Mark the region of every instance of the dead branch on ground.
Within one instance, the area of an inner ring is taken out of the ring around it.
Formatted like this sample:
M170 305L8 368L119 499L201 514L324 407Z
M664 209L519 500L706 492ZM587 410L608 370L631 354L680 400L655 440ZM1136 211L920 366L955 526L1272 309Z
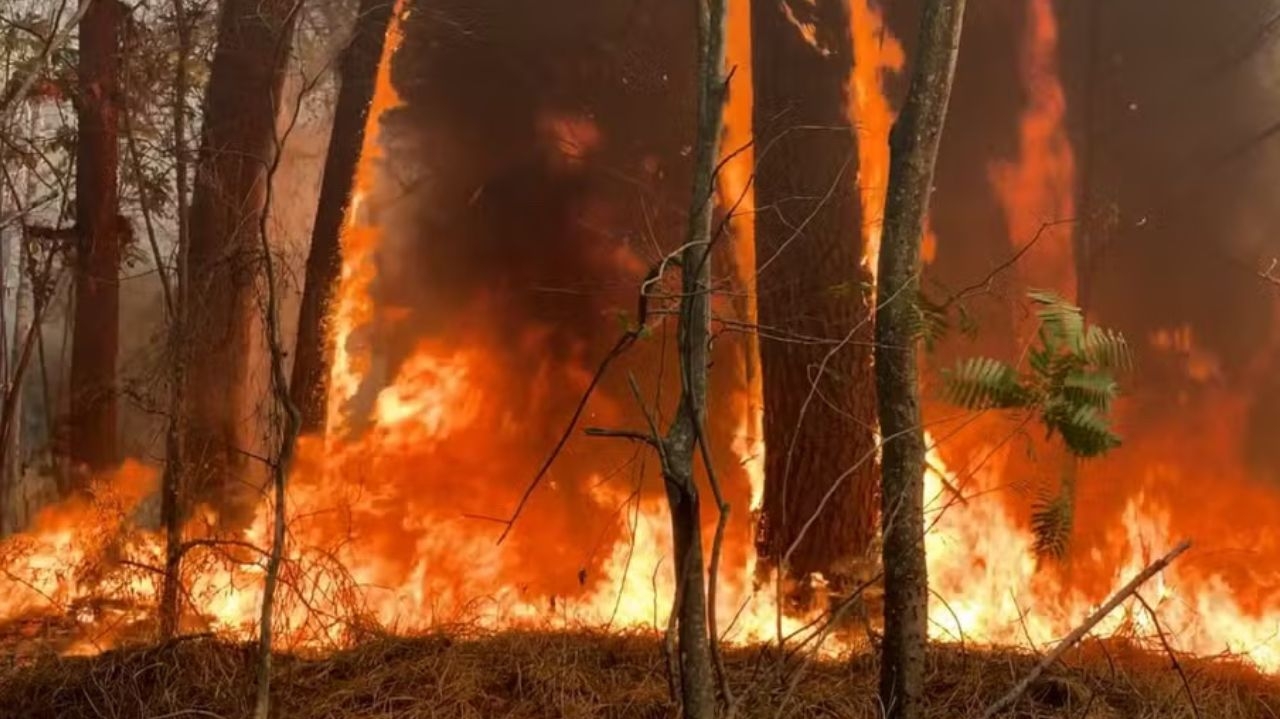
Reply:
M1168 553L1150 565L1122 587L1078 627L1069 634L1051 651L1017 684L1006 694L990 706L983 714L983 719L990 719L1000 712L1014 705L1017 701L1043 672L1061 658L1063 654L1088 634L1091 630L1143 584L1165 568L1191 547L1191 540L1184 540Z

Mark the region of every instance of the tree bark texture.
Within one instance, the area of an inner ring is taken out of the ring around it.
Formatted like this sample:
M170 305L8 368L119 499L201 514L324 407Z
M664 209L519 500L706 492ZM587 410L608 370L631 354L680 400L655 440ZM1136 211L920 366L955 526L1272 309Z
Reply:
M697 128L694 140L693 179L687 236L681 255L682 295L679 308L678 343L681 389L678 409L666 438L661 441L663 475L672 520L676 559L678 639L678 665L683 716L689 719L713 719L715 715L715 689L709 621L701 529L700 499L694 471L700 441L704 441L710 352L711 230L715 193L715 172L723 123L726 0L696 0L698 30L697 65Z
M70 382L69 454L74 475L87 480L87 474L108 469L117 462L117 395L115 386L119 331L119 272L121 256L121 223L118 214L120 28L125 8L116 0L97 0L84 13L79 28L78 89L76 100L78 131L76 159L76 200L75 295Z
M880 260L875 337L875 371L882 438L882 487L883 563L885 576L884 635L879 691L887 719L917 719L923 715L924 669L927 634L928 585L924 539L924 490L925 448L921 421L917 365L917 293L921 264L921 244L938 150L943 130L959 46L965 0L927 0L921 22L920 38L906 102L890 136L891 158Z
M168 341L171 376L168 400L169 413L166 434L165 464L161 487L161 521L166 537L166 552L158 610L160 635L166 641L177 635L181 622L181 563L185 550L183 542L183 499L186 473L185 448L186 385L185 318L189 286L188 259L189 237L188 196L188 169L186 103L189 84L187 61L191 52L191 28L184 0L173 0L174 20L177 29L178 53L174 76L171 121L175 148L175 196L177 211L177 259L174 305L171 309Z
M363 142L366 123L386 34L394 8L393 0L361 0L352 39L343 57L340 72L340 86L306 269L305 285L300 309L290 391L294 403L300 410L302 432L323 431L326 416L328 375L332 350L326 326L329 308L341 269L341 233L351 200L353 181Z
M254 311L253 293L260 253L256 241L260 214L264 211L265 185L274 145L275 124L294 24L296 0L227 0L223 3L205 105L190 218L188 263L191 283L184 305L188 360L186 397L188 413L184 449L192 501L210 503L229 511L247 507L240 495L247 490L245 453L253 412L246 399ZM235 510L222 515L234 521Z
M776 565L791 547L838 477L862 460L863 464L845 479L790 556L787 569L795 579L820 571L830 579L847 576L854 562L865 557L875 535L876 468L873 459L875 415L874 384L870 362L872 330L864 284L868 279L860 264L863 253L856 136L849 122L847 89L854 60L848 8L844 0L756 0L751 4L754 93L753 128L757 163L755 180L758 307L764 409L765 489L758 551ZM814 28L807 38L796 21Z

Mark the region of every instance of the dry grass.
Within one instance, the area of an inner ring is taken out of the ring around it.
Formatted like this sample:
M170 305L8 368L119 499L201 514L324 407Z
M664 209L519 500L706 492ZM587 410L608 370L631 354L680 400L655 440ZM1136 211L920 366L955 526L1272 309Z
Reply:
M282 657L276 664L274 715L283 719L342 719L358 717L466 717L475 719L565 717L656 718L673 716L657 641L652 636L510 632L462 638L445 636L372 639L355 648L323 658ZM91 658L40 658L0 673L0 716L28 719L207 719L248 717L252 701L252 648L197 638L156 647L122 649ZM1280 684L1228 659L1184 661L1196 711L1167 657L1118 644L1105 647L1095 642L1076 651L1007 716L1096 718L1198 717L1217 719L1280 717ZM743 649L727 652L728 671L740 702L740 717L878 717L875 695L875 660L865 655L808 664L797 676L795 663L780 663L769 651ZM930 718L949 719L975 716L1028 670L1035 658L1019 653L938 647L929 660Z

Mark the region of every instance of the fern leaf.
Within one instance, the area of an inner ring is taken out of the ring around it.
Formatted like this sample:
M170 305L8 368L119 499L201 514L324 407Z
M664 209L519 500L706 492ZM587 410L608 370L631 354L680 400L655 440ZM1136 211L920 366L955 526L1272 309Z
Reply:
M1046 347L1055 352L1064 350L1074 354L1082 354L1085 341L1085 330L1082 313L1079 308L1053 292L1040 290L1035 290L1028 293L1029 298L1038 306L1037 315L1041 322L1041 337Z
M1121 333L1091 325L1088 330L1085 342L1085 354L1090 363L1101 369L1113 371L1126 372L1131 371L1133 366L1132 352L1127 342Z
M927 351L932 352L935 348L937 343L946 333L949 329L949 321L945 308L930 301L922 291L918 297L912 317L912 335L923 342Z
M1069 547L1074 517L1076 491L1076 463L1074 459L1069 458L1063 468L1060 486L1056 495L1046 493L1033 505L1031 518L1037 554L1061 560Z
M1073 524L1074 500L1064 492L1054 496L1044 497L1034 504L1031 519L1032 528L1035 539L1035 551L1040 555L1060 559L1064 557L1068 548Z
M1043 419L1051 434L1057 431L1073 455L1086 458L1099 456L1120 445L1120 438L1112 432L1105 415L1096 408L1088 405L1077 405L1062 398L1056 398L1046 403L1043 412Z
M1062 396L1074 404L1080 406L1088 406L1104 412L1108 411L1118 391L1117 384L1110 374L1103 372L1094 372L1076 371L1067 375L1062 382Z
M1022 385L1015 370L1005 363L985 357L963 359L951 370L944 373L944 397L948 402L967 409L1010 408L1024 407L1028 405L1029 393Z

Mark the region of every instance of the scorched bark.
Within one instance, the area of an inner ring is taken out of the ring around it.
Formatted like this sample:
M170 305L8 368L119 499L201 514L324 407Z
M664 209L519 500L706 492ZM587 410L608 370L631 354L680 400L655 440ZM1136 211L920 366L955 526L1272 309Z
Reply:
M756 0L751 4L754 93L754 126L758 316L762 331L760 350L764 398L765 488L759 551L776 564L796 540L836 478L856 465L800 540L787 566L793 578L821 572L830 579L848 575L854 563L864 558L875 534L876 467L873 460L875 407L870 348L872 332L864 286L856 137L849 120L847 91L853 60L848 7L844 0ZM799 24L814 28L807 38Z
M359 7L353 37L342 59L339 94L307 263L305 286L300 309L296 346L290 389L293 402L300 410L302 432L313 432L323 429L326 414L327 382L331 359L331 345L324 326L341 268L341 229L351 203L353 183L386 34L394 8L393 0L362 0Z

